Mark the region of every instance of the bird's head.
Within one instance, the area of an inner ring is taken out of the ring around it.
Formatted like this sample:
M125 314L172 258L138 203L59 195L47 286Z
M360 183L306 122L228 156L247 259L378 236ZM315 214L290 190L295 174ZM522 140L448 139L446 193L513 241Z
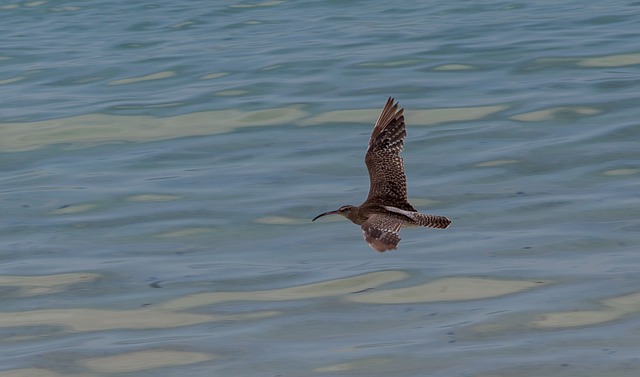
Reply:
M355 214L357 211L357 207L352 205L343 205L345 206L341 206L338 210L326 212L318 215L311 221L313 221L317 220L317 219L326 215L331 215L335 214L340 215L349 219L353 221L352 218L355 218Z

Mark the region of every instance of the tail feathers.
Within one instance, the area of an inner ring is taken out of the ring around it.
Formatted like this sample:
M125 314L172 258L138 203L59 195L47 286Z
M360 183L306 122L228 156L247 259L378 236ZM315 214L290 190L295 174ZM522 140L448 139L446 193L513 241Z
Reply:
M427 227L445 229L451 224L451 220L444 216L430 215L419 213L415 213L415 220L417 221L418 225Z

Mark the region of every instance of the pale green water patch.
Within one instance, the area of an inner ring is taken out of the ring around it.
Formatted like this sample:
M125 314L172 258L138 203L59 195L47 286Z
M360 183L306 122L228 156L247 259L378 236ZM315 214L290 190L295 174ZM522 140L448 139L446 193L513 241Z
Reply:
M443 65L437 66L433 68L433 70L440 71L463 71L470 70L474 69L474 67L470 65L464 64L445 64Z
M80 374L70 373L60 374L52 370L41 368L30 368L16 369L0 372L0 377L58 377L63 376L68 377L81 376L88 377L116 373L120 373L140 371L164 367L170 367L194 364L217 359L217 355L211 353L182 351L165 349L152 349L148 350L120 353L106 356L83 358L79 354L71 362L79 367L87 370ZM99 373L94 374L90 372Z
M270 317L280 313L272 311L256 311L248 314L210 315L183 313L147 308L146 309L124 310L78 309L50 309L8 312L0 312L0 327L14 327L51 325L63 327L68 331L82 332L121 329L138 329L171 328L210 322L233 320L234 321L252 320Z
M592 116L601 113L601 110L593 107L583 106L564 106L560 107L557 107L541 110L534 111L517 115L510 117L514 120L528 122L547 121L560 118L567 115L574 117L575 116Z
M408 113L405 112L407 118L407 122L413 125L434 125L444 123L477 120L504 110L509 108L505 105L495 105L491 106L469 107L439 109L417 110L412 110ZM347 122L360 123L375 123L380 109L365 109L361 110L341 110L328 112L305 120L302 125L315 125L331 123L343 123Z
M41 368L25 368L21 369L17 369L5 371L0 372L0 377L79 377L84 376L89 377L94 376L84 374L80 375L76 374L60 374L56 372L49 370Z
M159 234L155 237L164 238L173 238L186 237L200 235L208 233L215 232L216 230L215 228L199 227L195 227L193 228L187 228L175 230L164 233Z
M396 67L411 66L419 64L424 62L424 60L418 59L405 59L401 60L397 60L380 62L375 62L361 63L357 65L361 67L372 68L385 68Z
M565 63L579 67L592 68L610 68L631 66L640 64L640 53L630 53L628 54L618 54L584 58L562 57L558 57L540 58L535 60L535 64L546 65L553 65Z
M228 75L230 73L224 72L220 72L216 73L213 73L202 76L201 79L205 80L209 80L223 77Z
M326 113L300 121L307 114L297 107L291 107L242 112L235 110L223 110L194 113L164 118L158 118L147 116L120 116L101 114L82 115L66 118L24 123L8 123L0 124L0 149L7 151L18 151L34 149L49 145L61 143L104 143L118 141L136 141L145 142L192 136L211 135L230 132L244 127L263 126L297 123L304 125L316 125L347 122L370 123L375 122L377 110L343 110ZM480 119L508 108L507 106L492 106L420 110L411 111L410 121L412 125L432 125L443 123ZM176 104L161 104L150 107L168 107Z
M79 204L77 205L69 205L61 207L51 212L51 214L56 215L72 214L84 212L92 210L99 207L95 204Z
M245 95L251 92L247 90L223 90L225 91L220 91L215 94L218 96L236 96Z
M34 2L30 2L24 3L24 6L29 7L38 7L44 5L48 3L47 1L32 1Z
M324 282L265 291L241 292L218 292L197 294L173 300L161 305L162 308L180 310L230 301L266 301L297 300L329 296L342 295L376 287L380 285L408 278L409 276L406 272L398 271L383 271Z
M240 3L234 4L229 5L230 8L250 8L263 7L276 6L286 2L285 1L275 0L269 0L261 2L256 2L249 4Z
M12 276L6 275L0 276L0 286L14 287L19 288L18 296L21 297L61 292L66 289L69 285L87 282L94 281L100 278L100 274L90 273L67 273L63 274L40 276Z
M607 299L601 301L602 309L598 310L582 310L546 313L540 315L538 320L534 321L531 325L538 328L566 328L580 326L596 325L602 323L616 320L631 314L640 312L640 293L626 295Z
M24 80L25 78L26 80L26 76L16 76L16 77L0 80L0 85L9 84Z
M257 223L271 225L297 225L307 223L310 221L306 218L296 218L281 216L268 216L266 217L259 218L254 221Z
M480 167L492 167L505 165L518 163L521 161L509 159L504 159L506 160L494 160L476 164L475 166Z
M622 168L620 169L615 169L609 170L604 172L603 175L608 176L619 176L634 175L640 173L640 169L634 168Z
M149 350L117 354L113 355L85 359L77 361L77 363L95 372L108 373L119 373L139 371L163 367L186 365L212 360L218 357L214 354L199 352L191 352L160 349L158 350Z
M244 127L289 124L303 117L305 113L299 109L294 107L253 111L224 110L193 113L166 118L159 118L147 116L119 116L100 114L94 114L26 123L8 123L0 124L0 150L9 151L18 151L34 149L49 145L61 143L103 143L117 141L152 141L192 136L226 133Z
M640 53L632 53L630 54L623 54L606 56L598 57L586 58L578 61L577 65L587 67L601 68L604 67L620 67L640 64Z
M138 195L134 195L126 198L125 201L144 202L162 202L178 200L183 198L182 196L176 195L152 194L140 194Z
M446 278L420 285L403 288L366 292L350 296L346 299L350 301L363 303L394 304L419 303L441 301L449 301L472 300L502 296L550 283L549 281L532 281L474 278Z
M169 102L167 103L150 104L142 105L119 105L112 107L115 109L123 110L136 109L146 109L165 108L169 108L178 107L184 105L184 103L178 102Z
M361 373L366 370L372 372L376 371L378 367L391 363L394 359L387 357L375 357L377 358L363 359L355 360L350 362L331 365L314 369L313 372L318 373L335 373L353 371L358 371Z
M108 83L107 85L123 85L137 83L146 81L159 80L168 78L172 77L176 75L176 73L172 71L163 71L147 75L136 77L124 79L115 80Z
M192 21L185 21L171 26L172 29L182 29L188 26L196 24L196 22Z

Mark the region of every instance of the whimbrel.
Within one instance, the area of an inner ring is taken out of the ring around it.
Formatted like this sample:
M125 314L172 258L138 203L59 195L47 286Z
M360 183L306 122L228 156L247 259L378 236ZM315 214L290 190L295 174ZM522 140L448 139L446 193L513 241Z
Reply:
M390 96L375 124L365 157L365 161L370 177L370 190L367 198L360 206L346 205L341 207L337 210L323 213L315 217L312 221L326 215L336 214L345 217L354 223L361 226L365 240L372 249L382 252L396 248L400 240L399 233L401 228L421 226L446 229L451 222L447 217L419 213L407 200L406 180L402 158L399 154L403 150L406 133L403 112L403 108L398 109L398 105Z

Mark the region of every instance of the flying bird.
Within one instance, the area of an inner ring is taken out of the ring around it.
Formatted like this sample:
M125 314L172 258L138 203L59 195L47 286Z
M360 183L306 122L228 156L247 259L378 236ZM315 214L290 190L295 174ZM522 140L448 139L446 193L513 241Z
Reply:
M421 226L444 229L448 227L451 222L447 217L419 213L407 200L406 178L402 158L399 153L404 149L404 142L406 131L403 112L403 108L398 109L398 103L390 96L377 120L370 138L365 158L365 162L368 169L370 180L370 190L367 198L360 206L346 205L336 210L323 213L315 217L312 222L323 216L335 214L345 217L361 227L365 241L373 249L380 252L396 249L400 240L399 233L401 228Z

